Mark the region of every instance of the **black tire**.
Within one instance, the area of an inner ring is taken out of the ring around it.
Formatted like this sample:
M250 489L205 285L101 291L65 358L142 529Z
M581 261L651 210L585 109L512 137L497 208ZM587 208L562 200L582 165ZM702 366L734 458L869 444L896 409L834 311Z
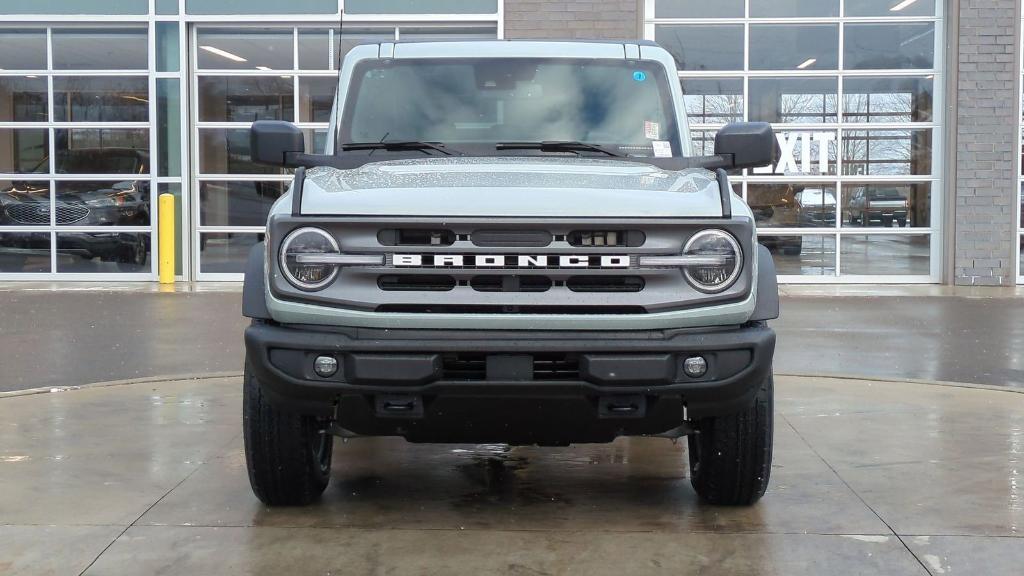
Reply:
M696 431L688 436L691 484L699 496L708 503L722 505L751 505L758 501L764 494L769 482L772 459L773 433L773 379L770 373L764 380L752 405L737 414L700 419L696 423Z
M243 389L243 433L248 473L252 490L261 501L270 506L308 504L320 496L329 484L334 436L326 429L328 422L324 419L293 412L274 405L263 393L261 386L246 361Z

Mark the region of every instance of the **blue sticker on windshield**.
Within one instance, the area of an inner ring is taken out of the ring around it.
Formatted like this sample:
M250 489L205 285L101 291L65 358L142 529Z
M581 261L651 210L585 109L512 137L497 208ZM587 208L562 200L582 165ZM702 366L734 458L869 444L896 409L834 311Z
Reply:
M633 74L633 79L638 82L642 82L646 80L647 78L647 74L643 71L635 71Z

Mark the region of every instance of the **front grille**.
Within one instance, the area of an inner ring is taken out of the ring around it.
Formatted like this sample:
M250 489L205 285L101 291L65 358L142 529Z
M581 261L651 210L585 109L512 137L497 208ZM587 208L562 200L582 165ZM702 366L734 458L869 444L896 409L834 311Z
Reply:
M543 276L530 276L492 275L490 276L475 276L470 281L470 287L479 292L529 292L534 293L545 292L551 289L553 283L550 278Z
M486 379L486 355L479 353L455 353L442 355L442 378L445 380L454 380L458 381L473 380L482 380Z
M566 237L568 244L575 247L637 247L644 245L645 237L643 231L633 230L577 230L569 233Z
M525 306L507 305L461 305L431 304L386 304L377 307L375 312L386 313L454 314L518 314L585 315L590 314L613 315L629 315L644 314L648 311L642 306L554 306L532 305Z
M576 276L568 279L565 284L571 291L582 293L633 293L643 291L645 284L644 278L636 276Z
M452 291L456 285L456 281L454 277L441 275L386 275L378 277L378 285L382 291Z
M550 354L538 354L534 356L534 369L533 371L535 380L579 380L580 376L579 357L571 354L567 354L549 353Z
M50 223L50 207L48 203L38 202L27 202L10 205L6 207L6 212L11 219L20 224L37 225L45 225ZM56 224L61 225L67 225L79 222L87 218L90 213L89 208L83 205L58 202L56 206Z
M579 356L575 354L555 353L541 353L533 355L533 379L541 381L574 381L580 379L580 365ZM481 381L487 379L487 353L449 353L442 356L442 379L450 381Z

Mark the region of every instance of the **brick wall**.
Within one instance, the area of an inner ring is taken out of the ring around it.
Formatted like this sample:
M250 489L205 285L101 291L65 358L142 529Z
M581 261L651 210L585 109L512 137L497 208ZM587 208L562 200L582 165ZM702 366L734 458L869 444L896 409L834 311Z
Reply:
M957 93L957 173L955 187L955 220L954 282L959 285L1010 285L1015 283L1014 271L1015 245L1017 238L1014 215L1017 183L1016 162L1019 118L1017 46L1017 0L959 0L959 41Z
M505 0L505 37L511 39L541 38L546 39L636 39L642 36L640 21L641 0Z

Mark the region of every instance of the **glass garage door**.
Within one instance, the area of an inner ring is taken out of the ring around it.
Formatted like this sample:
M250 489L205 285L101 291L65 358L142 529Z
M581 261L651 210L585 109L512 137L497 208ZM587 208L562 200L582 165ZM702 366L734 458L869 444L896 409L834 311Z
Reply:
M154 260L151 256L154 206L150 154L152 113L148 27L128 24L121 26L81 26L0 28L0 157L0 279L47 279L59 275L67 279L151 279L155 275Z
M942 142L942 2L931 0L647 0L645 34L671 52L676 59L692 128L704 153L711 153L715 133L724 123L747 120L773 123L784 155L776 169L746 171L733 180L755 214L762 243L771 250L783 282L882 282L927 283L940 281L941 270Z
M359 44L403 39L496 38L496 26L477 28L431 25L389 26L345 27L344 36L327 27L236 27L196 26L192 31L193 180L191 197L194 269L198 280L239 280L250 248L262 239L265 221L272 203L286 191L291 176L287 171L254 164L250 159L248 129L255 120L285 120L294 122L306 132L308 148L322 151L336 88L338 55Z

